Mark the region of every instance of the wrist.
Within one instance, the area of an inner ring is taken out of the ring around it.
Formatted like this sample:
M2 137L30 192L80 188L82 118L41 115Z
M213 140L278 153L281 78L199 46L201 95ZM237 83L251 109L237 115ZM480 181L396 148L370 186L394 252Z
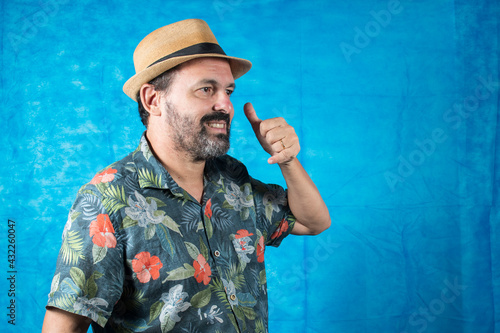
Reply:
M297 158L298 157L294 157L286 161L278 163L279 167L283 170L286 170L295 168L300 165L300 163Z

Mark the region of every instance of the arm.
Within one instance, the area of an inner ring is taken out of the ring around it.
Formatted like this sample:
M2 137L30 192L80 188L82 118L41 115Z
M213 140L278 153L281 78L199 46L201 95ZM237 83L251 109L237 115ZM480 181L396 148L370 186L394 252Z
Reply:
M52 307L48 307L45 316L42 331L42 333L83 333L87 332L91 322L91 319L86 317L75 314L56 308Z
M320 194L315 185L296 157L300 149L299 141L294 129L282 118L276 118L265 120L260 120L257 116L253 107L249 102L244 107L245 114L250 122L258 140L262 146L271 156L268 161L271 164L278 164L285 180L287 184L288 192L288 201L292 212L297 220L291 234L302 235L307 235L318 234L327 229L331 223L329 212Z

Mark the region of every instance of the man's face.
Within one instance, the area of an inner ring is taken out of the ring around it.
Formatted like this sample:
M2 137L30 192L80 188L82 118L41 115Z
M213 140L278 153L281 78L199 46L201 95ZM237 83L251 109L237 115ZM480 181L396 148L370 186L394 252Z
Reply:
M165 115L164 119L167 127L167 133L177 150L188 153L194 161L206 160L225 154L229 148L229 142L230 126L234 112L230 97L235 88L234 81L228 62L222 59L212 58L199 58L183 64L174 77L168 92L165 97L166 102L162 106Z

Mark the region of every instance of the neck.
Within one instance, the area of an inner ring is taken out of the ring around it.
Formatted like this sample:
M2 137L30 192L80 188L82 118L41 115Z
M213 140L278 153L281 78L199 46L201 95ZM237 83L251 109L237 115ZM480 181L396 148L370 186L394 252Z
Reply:
M203 190L203 178L205 165L205 161L196 161L186 152L175 149L174 144L164 136L155 135L155 132L147 130L146 136L155 157L156 157L178 185L185 190L199 202L202 202Z

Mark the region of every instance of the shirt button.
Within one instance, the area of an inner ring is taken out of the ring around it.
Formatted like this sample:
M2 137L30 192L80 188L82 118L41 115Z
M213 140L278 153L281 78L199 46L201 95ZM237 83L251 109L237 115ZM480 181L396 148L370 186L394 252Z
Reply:
M219 257L220 255L220 253L217 249L214 253L215 257Z
M237 300L236 299L236 295L235 294L231 294L233 295L230 295L230 299L233 301Z

